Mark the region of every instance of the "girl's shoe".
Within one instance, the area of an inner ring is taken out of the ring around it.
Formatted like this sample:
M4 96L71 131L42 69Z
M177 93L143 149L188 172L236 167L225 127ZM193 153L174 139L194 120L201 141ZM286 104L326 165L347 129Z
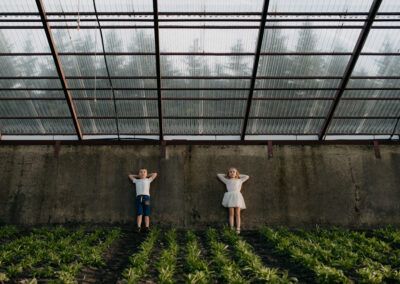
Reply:
M240 228L236 228L236 234L240 234Z

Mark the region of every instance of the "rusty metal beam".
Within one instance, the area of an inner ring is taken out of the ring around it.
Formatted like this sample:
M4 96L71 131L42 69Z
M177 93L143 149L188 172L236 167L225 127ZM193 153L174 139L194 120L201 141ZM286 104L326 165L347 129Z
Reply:
M82 133L80 127L74 107L71 95L70 94L63 70L61 64L54 41L49 24L46 21L47 17L42 0L35 0L37 5L38 9L43 25L44 30L50 47L56 68L65 96L67 104L72 116L74 126L77 133L79 139L82 140Z
M155 42L156 62L157 86L158 98L158 108L159 128L159 132L160 140L162 141L164 140L163 133L163 115L162 102L161 81L161 68L160 57L159 36L159 27L158 14L159 16L158 7L158 2L157 0L153 0L153 5L154 27L154 38Z
M265 25L265 21L267 17L268 8L269 4L269 0L264 0L263 9L261 20L262 20L259 27L258 35L258 39L256 49L256 53L253 65L252 76L246 109L245 116L242 127L241 136L241 140L244 140L246 133L247 125L251 108L251 106L255 84L257 73L262 44L264 32Z
M377 13L382 2L382 0L374 0L369 11L368 15L353 51L353 53L347 65L342 79L339 86L339 90L336 92L335 99L331 105L325 120L318 136L321 141L326 134L326 133L342 95L351 76L351 74L356 64L362 49L367 38L375 17Z

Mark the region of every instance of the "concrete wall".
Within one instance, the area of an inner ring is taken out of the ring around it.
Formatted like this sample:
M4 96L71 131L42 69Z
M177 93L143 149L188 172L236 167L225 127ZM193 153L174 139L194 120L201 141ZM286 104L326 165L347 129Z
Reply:
M128 181L127 173L135 173L140 167L147 167L150 172L156 171L160 175L151 185L152 211L151 222L163 225L190 228L204 228L210 225L219 225L227 222L227 210L220 205L225 189L224 185L216 179L216 173L225 171L231 166L237 167L241 173L249 174L251 178L244 184L242 191L248 208L242 212L243 229L253 229L265 224L299 227L309 227L315 224L366 228L389 224L400 225L400 147L395 145L380 145L382 159L376 159L372 146L329 146L325 145L299 146L273 146L274 157L269 160L267 146L167 146L167 158L161 158L160 146L73 146L61 145L59 158L54 158L54 146L3 146L0 150L0 223L29 225L53 223L116 223L133 225L135 221L135 186Z

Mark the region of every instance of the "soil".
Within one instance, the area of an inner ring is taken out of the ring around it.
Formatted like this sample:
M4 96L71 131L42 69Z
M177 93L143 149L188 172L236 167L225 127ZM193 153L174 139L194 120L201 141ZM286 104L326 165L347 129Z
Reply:
M136 252L138 247L145 237L145 233L138 233L130 231L123 231L121 237L117 238L106 252L104 256L106 264L104 267L100 268L89 266L84 267L76 277L77 283L117 283L118 279L120 279L124 269L130 266L129 256L130 256Z

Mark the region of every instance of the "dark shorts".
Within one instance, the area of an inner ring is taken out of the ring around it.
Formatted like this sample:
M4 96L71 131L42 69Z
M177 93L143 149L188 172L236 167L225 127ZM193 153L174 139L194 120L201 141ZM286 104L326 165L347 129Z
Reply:
M140 195L136 197L136 201L137 215L141 215L150 216L150 196L146 195Z

